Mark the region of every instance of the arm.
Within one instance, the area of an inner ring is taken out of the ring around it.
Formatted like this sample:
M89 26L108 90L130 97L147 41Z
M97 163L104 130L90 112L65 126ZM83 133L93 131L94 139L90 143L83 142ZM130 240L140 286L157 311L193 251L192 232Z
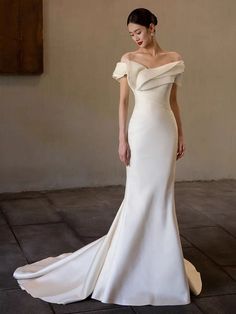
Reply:
M128 141L127 122L128 111L129 97L129 87L126 75L121 78L120 79L120 90L119 111L119 153L120 159L125 165L129 165L130 157L130 150ZM125 62L125 57L124 55L121 59L122 62Z
M177 159L181 158L183 155L185 150L185 146L184 142L182 126L179 106L177 100L177 85L174 83L172 86L171 92L170 95L170 105L175 117L178 129L178 146L177 155Z
M120 79L120 89L119 108L119 141L128 141L128 136L126 128L128 112L129 96L129 88L126 75Z
M120 91L119 112L119 148L118 150L120 159L126 166L129 165L130 159L130 150L128 140L128 134L126 128L128 112L129 94L129 89L126 75L120 79Z

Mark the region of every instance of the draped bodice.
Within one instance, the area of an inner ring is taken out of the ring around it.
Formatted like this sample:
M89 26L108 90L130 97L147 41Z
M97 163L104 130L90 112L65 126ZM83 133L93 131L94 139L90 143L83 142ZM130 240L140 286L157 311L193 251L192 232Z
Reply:
M128 60L125 62L117 62L115 69L112 75L112 77L118 81L124 76L127 75L127 79L128 83L134 94L135 98L135 104L142 103L157 103L165 105L169 104L169 99L172 83L176 83L178 86L182 86L182 80L183 74L185 67L184 61L182 60L171 62L153 68L149 68L135 61Z

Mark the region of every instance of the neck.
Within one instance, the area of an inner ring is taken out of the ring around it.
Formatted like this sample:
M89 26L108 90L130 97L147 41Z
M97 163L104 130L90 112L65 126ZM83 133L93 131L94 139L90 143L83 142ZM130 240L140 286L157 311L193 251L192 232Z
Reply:
M159 45L155 38L152 39L154 40L149 43L151 44L149 44L144 48L142 48L142 52L149 54L153 56L155 56L162 52L164 52L164 51Z

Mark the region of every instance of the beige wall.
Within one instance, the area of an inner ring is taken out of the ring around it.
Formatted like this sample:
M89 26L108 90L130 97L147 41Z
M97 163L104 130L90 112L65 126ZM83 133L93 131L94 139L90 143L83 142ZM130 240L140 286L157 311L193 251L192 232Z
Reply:
M178 93L186 144L186 155L177 162L176 180L236 178L235 156L236 154L234 121L236 112L235 93L236 71L235 73L236 37L235 17L236 1L204 0L161 0L132 1L122 0L44 0L44 49L45 71L43 75L35 77L0 76L0 150L0 192L63 188L96 185L121 184L125 183L125 169L118 157L118 107L119 85L111 76L116 63L124 52L136 49L129 36L126 27L126 17L133 8L144 6L156 12L159 18L158 41L163 49L177 51L183 56L186 66L183 85ZM130 114L132 107L131 96Z

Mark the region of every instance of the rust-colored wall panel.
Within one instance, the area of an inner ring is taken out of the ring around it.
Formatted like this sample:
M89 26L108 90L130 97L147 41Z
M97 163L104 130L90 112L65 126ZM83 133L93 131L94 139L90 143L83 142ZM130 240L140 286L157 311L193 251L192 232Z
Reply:
M31 41L24 41L23 43L22 41L21 54L21 63L20 61L21 71L23 73L41 73L39 70L39 65L42 64L42 57L36 44L34 43L33 45Z
M23 0L21 7L21 42L21 60L20 64L22 73L29 73L27 72L36 73L42 73L43 56L42 37L42 0Z
M19 14L20 4L19 0L0 0L0 38L18 39L19 35L18 33L19 31Z
M16 40L4 39L0 39L0 72L3 73L9 73L13 74L17 72L18 72L19 64L19 48L18 41Z
M43 14L42 16L43 8L42 0L0 0L0 73L5 74L39 74L43 73Z
M19 0L13 0L12 1L6 0L0 0L0 72L5 73L17 73L19 66L19 44L18 40L19 36Z

